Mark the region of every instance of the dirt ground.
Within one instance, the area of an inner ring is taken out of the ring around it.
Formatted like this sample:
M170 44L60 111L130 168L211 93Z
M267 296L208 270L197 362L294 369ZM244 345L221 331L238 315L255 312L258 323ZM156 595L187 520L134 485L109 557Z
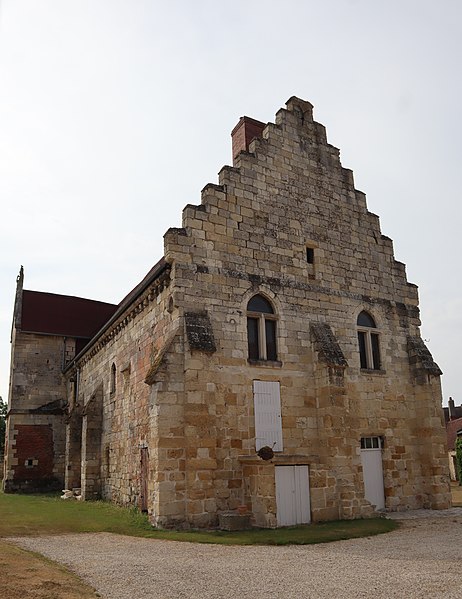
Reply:
M0 541L0 597L11 599L67 599L94 599L101 596L93 589L63 567L47 559L14 546L4 541Z

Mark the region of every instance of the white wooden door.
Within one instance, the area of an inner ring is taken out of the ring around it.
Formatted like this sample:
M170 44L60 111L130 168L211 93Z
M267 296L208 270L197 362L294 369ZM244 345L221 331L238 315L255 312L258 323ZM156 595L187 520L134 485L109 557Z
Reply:
M309 474L307 465L298 465L294 466L275 466L275 473L277 518L277 526L288 526L307 523L311 522L310 505L309 482Z
M376 510L385 509L385 503L382 458L381 439L378 437L372 437L361 440L361 457L363 472L363 477L365 489L365 497L370 503L374 505Z
M282 425L281 412L280 383L264 381L253 380L255 426L256 452L262 447L267 446L278 452L283 451Z

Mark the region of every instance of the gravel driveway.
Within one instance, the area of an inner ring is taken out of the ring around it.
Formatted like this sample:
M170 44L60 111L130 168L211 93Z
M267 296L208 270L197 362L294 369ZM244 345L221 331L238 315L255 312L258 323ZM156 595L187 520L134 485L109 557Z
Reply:
M445 512L410 518L408 513L400 530L379 536L312 546L288 546L280 547L258 546L243 547L197 544L127 537L103 533L10 539L24 548L36 551L69 567L98 590L102 597L109 599L161 599L198 598L202 599L279 598L391 598L461 599L462 595L462 577L460 571L462 560L462 508L454 508Z

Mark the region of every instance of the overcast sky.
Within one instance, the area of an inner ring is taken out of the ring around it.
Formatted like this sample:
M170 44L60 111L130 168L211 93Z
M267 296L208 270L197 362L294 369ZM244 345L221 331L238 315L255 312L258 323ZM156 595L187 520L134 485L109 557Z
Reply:
M207 182L216 183L219 168L231 162L230 131L243 114L269 122L292 94L315 104L315 119L327 126L328 140L341 150L342 164L354 171L356 187L367 193L368 209L380 216L382 233L394 239L395 257L407 264L408 280L419 285L422 319L422 335L444 373L442 381L445 404L449 395L462 404L459 357L462 314L460 258L462 137L461 112L462 4L459 0L324 0L169 0L0 0L0 396L8 396L10 333L16 279L21 263L25 270L25 288L118 303L162 255L162 236L168 227L181 225L181 209L188 203L200 204L200 191Z

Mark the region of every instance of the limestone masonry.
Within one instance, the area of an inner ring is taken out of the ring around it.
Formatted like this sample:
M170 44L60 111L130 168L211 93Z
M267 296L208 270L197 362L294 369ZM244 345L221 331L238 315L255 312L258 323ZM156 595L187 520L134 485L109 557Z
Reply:
M57 488L81 488L84 499L102 498L147 511L153 524L165 527L212 527L231 513L250 513L252 525L269 527L332 519L370 517L376 511L450 507L450 498L439 370L420 337L417 287L406 280L405 266L394 259L392 241L381 233L378 216L367 211L365 194L355 189L352 172L341 165L338 150L327 142L325 128L313 120L312 105L293 96L268 125L243 116L232 133L234 165L221 168L218 184L205 185L200 204L184 207L182 228L169 228L164 237L164 256L118 306L23 290L23 272L18 279L12 343L12 359L4 485L7 492Z

